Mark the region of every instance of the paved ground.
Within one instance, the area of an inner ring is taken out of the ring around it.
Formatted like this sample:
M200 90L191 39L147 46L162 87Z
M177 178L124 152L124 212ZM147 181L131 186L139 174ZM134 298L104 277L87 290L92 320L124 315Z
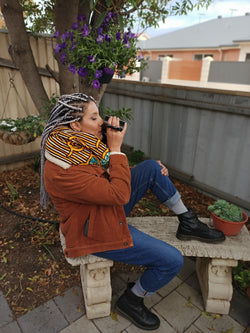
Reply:
M164 333L245 333L250 332L250 303L248 299L235 291L233 297L231 308L229 315L222 315L208 314L204 312L203 303L195 270L195 264L193 260L185 257L185 263L182 270L178 276L151 298L146 299L146 305L159 315L161 322L161 327L153 332ZM10 309L1 291L0 292L0 333L52 333L56 332L65 333L129 333L146 332L137 328L127 320L115 314L112 316L100 319L88 320L86 317L83 301L81 287L70 288L63 296L58 296L39 307L15 320L14 320ZM112 286L114 294L112 302L114 304L119 294L121 294L125 287L127 282L136 280L138 273L120 273L112 276Z

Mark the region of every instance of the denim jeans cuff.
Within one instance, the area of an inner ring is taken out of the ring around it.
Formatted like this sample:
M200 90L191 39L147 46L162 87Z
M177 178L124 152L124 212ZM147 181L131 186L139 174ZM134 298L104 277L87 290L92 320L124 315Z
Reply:
M149 292L147 291L141 286L140 279L139 279L132 288L131 290L138 296L141 297L149 297L151 296L156 293L154 292Z
M170 209L172 209L173 205L174 207L180 199L181 197L180 193L176 190L176 193L169 199L162 203L165 205Z

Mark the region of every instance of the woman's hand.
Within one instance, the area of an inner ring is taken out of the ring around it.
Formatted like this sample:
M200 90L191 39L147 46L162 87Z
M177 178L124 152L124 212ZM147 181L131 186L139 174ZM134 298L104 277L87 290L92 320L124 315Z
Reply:
M163 165L160 160L157 160L157 163L162 167L161 172L161 174L165 176L169 176L169 173L167 168L165 168L167 167Z
M108 128L106 129L107 133L107 144L111 152L113 151L118 152L122 151L121 150L122 141L127 129L127 123L125 123L124 126L123 130L121 131L110 128ZM114 116L115 117L110 117L108 120L108 124L109 124L115 127L119 127L119 122L120 122L119 118Z

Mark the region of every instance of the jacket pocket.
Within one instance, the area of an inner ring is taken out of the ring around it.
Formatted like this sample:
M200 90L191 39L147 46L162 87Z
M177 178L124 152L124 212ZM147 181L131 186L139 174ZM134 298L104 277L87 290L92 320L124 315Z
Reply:
M84 236L88 237L88 233L89 227L90 217L88 217L85 223L84 230Z

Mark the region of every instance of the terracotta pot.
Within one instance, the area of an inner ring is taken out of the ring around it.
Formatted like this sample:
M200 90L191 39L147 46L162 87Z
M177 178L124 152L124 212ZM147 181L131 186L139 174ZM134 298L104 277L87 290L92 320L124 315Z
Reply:
M233 222L221 219L212 212L211 213L215 229L221 230L226 236L234 236L238 234L242 228L244 224L248 221L248 217L246 213L244 211L243 214L244 220L241 222Z

